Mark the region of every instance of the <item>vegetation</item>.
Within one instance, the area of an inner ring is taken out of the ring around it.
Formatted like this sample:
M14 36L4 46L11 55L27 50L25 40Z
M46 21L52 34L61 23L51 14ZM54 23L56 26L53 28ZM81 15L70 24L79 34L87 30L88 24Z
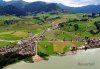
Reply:
M0 15L9 15L22 16L31 15L35 13L44 12L49 12L56 13L56 11L62 11L62 9L55 3L48 3L39 1L30 3L23 1L24 0L18 1L12 1L14 0L7 2L4 1L0 2ZM5 5L2 5L3 4Z
M76 46L78 47L85 44L84 43L80 42L86 38L84 37L96 37L100 36L100 13L97 13L100 11L99 9L99 5L91 6L86 6L78 8L68 7L64 6L60 4L53 3L37 2L28 3L23 1L24 0L13 1L7 2L0 0L0 48L8 46L13 46L21 40L26 39L39 33L45 30L48 28L52 27L52 25L53 23L59 26L58 27L58 28L45 33L44 35L45 37L44 39L38 42L38 54L46 60L48 60L48 56L53 55L58 55L63 54L69 51L71 46ZM23 60L27 62L32 62L31 55L23 56L14 52L12 53L8 53L4 55L0 55L0 69L10 64ZM87 12L85 13L74 13L76 12ZM74 12L73 14L71 13L70 12ZM69 12L65 12L67 11L71 11ZM57 41L59 42L54 42ZM66 11L64 11L65 9ZM96 13L93 13L94 12ZM62 41L64 42L61 42Z
M1 69L5 66L9 65L10 64L14 64L12 63L18 62L22 60L28 61L26 60L31 58L31 56L24 56L14 53L7 53L9 54L1 55L0 56L0 69Z
M71 46L79 46L84 45L81 41L86 37L96 37L100 36L100 30L99 25L100 21L100 15L99 17L97 13L94 18L93 14L89 14L81 13L73 14L63 13L59 12L59 14L43 13L42 12L37 14L25 16L16 16L12 15L6 16L0 16L0 48L7 46L11 46L15 44L20 40L26 39L45 30L49 27L51 27L52 22L53 23L58 25L58 28L49 32L47 32L43 35L46 37L42 40L38 42L38 54L46 60L48 60L47 56L52 55L58 54L57 55L64 53L63 54L68 51L69 51ZM18 54L14 53L9 53L5 55L0 55L0 65L1 69L2 67L12 63L20 61L20 60L29 61L31 62L31 57L29 56L22 56ZM63 41L65 42L52 42L56 40ZM75 41L77 40L79 42L72 42L70 41ZM10 60L11 59L13 60Z
M5 43L5 46L7 41L10 41L8 40L13 41L20 40L26 38L27 38L40 32L42 32L42 30L44 30L51 26L51 23L54 22L56 24L58 24L59 28L58 30L53 30L49 32L48 31L45 35L45 41L50 40L56 40L54 39L59 40L81 40L85 38L87 36L91 36L89 37L96 36L94 37L99 36L100 36L99 29L99 21L100 17L96 14L94 15L95 17L94 19L93 14L77 13L79 14L72 14L60 13L59 11L59 14L53 14L53 15L50 13L39 13L35 15L29 16L25 16L19 17L11 15L9 16L0 16L0 40L3 41L7 40Z

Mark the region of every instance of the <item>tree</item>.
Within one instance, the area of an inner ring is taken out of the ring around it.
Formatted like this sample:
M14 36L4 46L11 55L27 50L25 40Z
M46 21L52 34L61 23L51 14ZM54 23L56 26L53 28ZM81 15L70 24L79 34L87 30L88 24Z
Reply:
M76 23L74 26L74 30L76 31L80 28L79 27Z
M60 22L58 26L60 27L64 27L65 25L65 23L63 21L61 24Z
M92 18L95 18L96 16L96 14L94 13L92 13Z
M94 35L97 33L93 31L95 30L90 30L90 33Z
M97 21L94 23L96 27L100 32L100 21Z

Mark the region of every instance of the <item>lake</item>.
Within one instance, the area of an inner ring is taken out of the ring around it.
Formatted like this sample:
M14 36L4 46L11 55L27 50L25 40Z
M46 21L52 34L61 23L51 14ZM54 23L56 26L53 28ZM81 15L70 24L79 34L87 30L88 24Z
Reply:
M66 56L53 56L49 57L49 60L47 61L44 60L40 62L31 63L27 63L23 61L19 62L15 64L10 65L2 69L100 69L100 49L98 48L96 49L90 49L86 51L82 50L84 51L78 51L78 53L73 55L71 53L67 53Z

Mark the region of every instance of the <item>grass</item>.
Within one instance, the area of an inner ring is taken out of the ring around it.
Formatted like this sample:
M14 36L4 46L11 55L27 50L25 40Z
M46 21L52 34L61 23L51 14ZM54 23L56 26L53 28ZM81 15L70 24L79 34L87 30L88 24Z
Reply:
M9 45L9 42L2 41L1 43L0 41L0 48L5 47L5 46Z
M21 20L21 18L14 16L11 15L7 16L0 16L0 20L13 20L11 19Z
M55 39L55 34L54 36L55 31L51 31L46 33L45 34L46 39L51 40L51 39Z
M64 53L70 51L70 47L69 46L65 46L63 50Z
M43 22L42 25L37 24L40 23L41 23L40 20L32 18L34 17L34 15L32 16L26 16L20 17L12 16L8 15L10 16L0 16L0 40L18 40L29 37L31 32L34 35L41 32L45 29L46 29L51 26L52 21L53 22L57 24L64 22L67 22L66 24L67 25L61 28L59 29L61 30L54 30L46 33L45 36L44 40L42 41L47 41L52 39L63 40L63 39L70 40L80 40L84 39L85 36L93 37L94 36L100 36L100 33L96 34L97 35L93 35L88 31L93 30L97 31L96 26L95 27L94 22L100 20L100 17L92 18L90 18L90 21L84 21L72 22L68 22L67 21L76 19L80 20L84 17L81 17L85 14L84 13L70 14L60 13L62 14L56 14L52 15L48 13L40 13L35 15L37 16L35 17L38 17L43 20L44 20L44 24ZM7 25L4 25L4 21L6 20L15 20L15 23ZM74 25L77 24L78 24L79 28L76 32L74 29ZM55 19L55 18L59 16L61 18ZM46 15L47 16L48 16L46 21L45 19ZM69 26L70 23L73 26Z
M40 52L48 55L52 55L56 53L63 53L69 51L71 46L77 46L78 47L82 45L82 43L78 42L66 42L68 41L64 42L48 42L46 41L42 42L42 41L38 43L38 52Z
M9 34L11 34L19 37L23 37L28 35L28 33L27 32L19 31L8 31L6 32L1 32L0 35Z
M70 47L75 46L80 47L81 45L85 45L83 43L79 42L67 42L67 45L65 46Z
M66 44L67 46L66 42L53 42L54 47L54 51L57 52L63 53L65 51L67 51L63 49L66 47Z
M100 33L96 34L97 35L93 35L88 31L93 30L97 31L96 26L94 24L95 21L99 21L100 19L100 17L93 18L89 18L92 20L88 21L83 21L73 22L69 22L67 21L76 19L80 20L84 17L81 16L85 15L83 13L73 14L64 14L66 13L56 14L52 15L48 13L40 13L35 15L37 16L35 17L39 17L41 20L36 19L32 18L34 17L33 15L31 16L15 17L17 16L0 16L0 48L8 46L12 46L18 42L16 40L21 40L21 39L29 37L30 35L34 35L41 32L51 26L52 21L53 22L57 24L64 22L66 22L66 26L63 27L58 30L53 30L49 32L48 32L44 35L45 37L43 40L38 43L38 54L43 57L45 56L52 55L56 53L64 53L68 51L70 51L70 47L75 46L80 47L78 46L84 45L83 43L79 42L72 42L69 40L80 40L84 39L85 36L93 37L98 36L100 36ZM19 60L21 57L22 56L15 58L14 59L13 56L13 55L17 56L15 55L17 54L9 55L9 54L7 55L11 57L11 58L6 59L8 60L11 59L12 57L14 62ZM63 42L50 42L48 41L52 39L62 40L64 39L69 41ZM7 25L7 23L5 26L4 21L7 20L15 20L15 21L12 25L11 23ZM31 57L28 56L27 58L26 55L24 61L30 61L31 63ZM74 26L76 23L79 27L80 28L76 31L74 30ZM41 22L42 19L45 22ZM11 42L9 41L15 41L17 42ZM44 18L47 17L47 19ZM22 60L24 58L20 59ZM59 17L61 18L56 18ZM3 56L2 58L4 58ZM46 57L45 59L47 59ZM11 64L11 61L10 62Z
M5 35L0 35L0 39L3 40L18 40L22 39L22 37L18 37L10 34L3 34Z
M18 37L27 37L28 35L28 33L26 32L21 31L17 31L16 33L16 31L12 34Z
M54 43L48 42L39 42L38 47L38 51L40 52L48 55L52 55L54 53L53 44Z
M75 41L75 34L72 32L68 32L60 31L56 31L55 33L55 37L58 39L64 40L62 39L70 40L74 39Z
M0 41L0 48L8 46L11 46L16 44L16 42L11 42L13 43L5 41Z

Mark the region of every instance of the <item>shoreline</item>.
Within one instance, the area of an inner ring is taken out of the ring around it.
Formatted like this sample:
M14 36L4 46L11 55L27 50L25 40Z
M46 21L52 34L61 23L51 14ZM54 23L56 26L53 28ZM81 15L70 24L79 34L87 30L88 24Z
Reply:
M75 55L71 55L61 56L62 57L58 56L50 56L48 61L43 60L43 61L32 63L27 63L22 61L15 64L10 65L2 69L34 69L32 68L37 69L42 69L46 68L44 69L51 68L49 69L53 68L52 69L56 68L61 69L62 66L62 69L66 69L66 67L70 68L71 69L81 69L79 68L86 69L91 69L92 66L94 69L100 69L98 68L100 63L99 61L98 61L100 57L99 50L100 52L100 48L97 49L90 49L85 52L86 51L80 51L76 54ZM71 66L72 65L74 66Z

